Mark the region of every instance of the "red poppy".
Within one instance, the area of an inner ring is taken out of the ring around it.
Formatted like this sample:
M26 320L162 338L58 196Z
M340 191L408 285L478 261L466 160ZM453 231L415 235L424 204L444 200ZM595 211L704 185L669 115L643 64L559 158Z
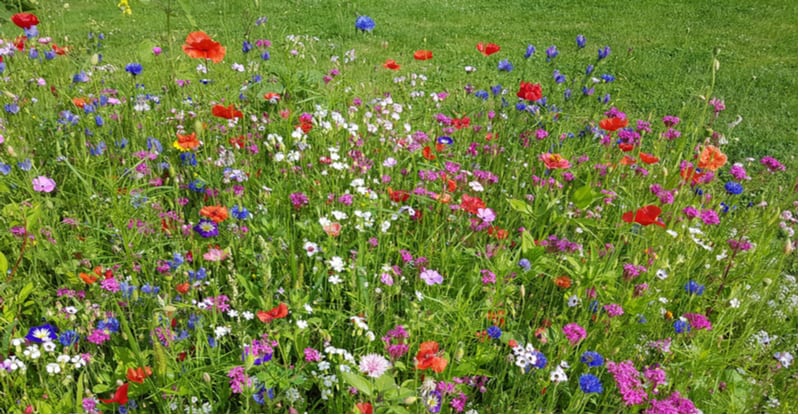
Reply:
M436 159L436 155L434 154L433 153L430 147L431 146L425 146L423 150L422 154L424 158L431 161Z
M185 43L182 47L183 51L191 58L209 59L216 63L221 62L225 55L226 49L220 43L213 41L205 32L199 31L191 32L187 37Z
M288 314L288 306L284 303L280 303L278 306L268 311L259 311L256 313L259 320L265 323L270 323L272 320L286 317Z
M399 203L403 203L407 201L410 195L407 191L394 190L389 186L388 192L390 199L394 202Z
M625 152L629 152L633 150L635 146L633 144L627 143L619 143L619 145L618 146L621 151Z
M79 277L86 283L90 285L96 282L98 278L89 274L82 272L80 274L79 272Z
M191 286L188 282L184 282L176 285L176 289L180 294L185 295L189 290Z
M657 163L660 159L651 154L642 152L639 155L640 160L645 164L652 164Z
M485 203L478 197L472 197L467 194L463 194L461 200L460 207L464 210L468 212L473 214L477 214L478 209L486 207Z
M359 413L362 414L373 414L373 407L371 403L366 402L358 402L360 403L356 403L356 407Z
M52 44L51 47L54 52L58 55L66 55L69 51L69 47L66 47L62 48L56 45L57 44Z
M277 103L280 99L281 98L280 94L273 92L269 92L264 95L264 99L270 102L271 103Z
M423 60L421 61L432 59L433 57L432 51L428 50L416 50L413 56L415 60Z
M438 343L434 341L430 341L421 343L419 351L416 356L416 368L420 370L431 369L436 373L440 373L444 371L448 363L445 359L440 356Z
M16 13L11 18L12 22L17 26L24 29L30 29L31 27L39 24L39 20L34 14L28 13Z
M233 104L232 104L227 107L217 104L212 109L212 114L217 117L228 119L239 118L243 118L243 113L235 108Z
M112 398L106 399L100 399L100 401L107 404L112 403L116 403L120 405L126 405L128 402L128 390L129 384L125 383L119 387L115 392Z
M228 218L228 212L226 207L222 206L205 206L199 211L200 215L209 219L213 221L218 224L222 222Z
M384 68L392 70L398 70L400 69L400 65L394 60L390 59L388 59L383 65Z
M196 136L196 133L192 133L187 135L177 134L178 139L172 144L175 148L181 151L187 151L198 148L200 145L200 143Z
M626 154L620 162L622 164L627 166L634 165L636 162L637 161L633 158L627 155Z
M148 366L144 366L146 367L129 368L126 375L127 379L131 382L142 384L146 378L152 375L152 369Z
M654 224L661 227L666 227L664 223L659 220L658 217L662 212L661 208L655 205L647 205L637 210L635 214L631 211L624 213L622 217L623 221L630 223L634 222L644 226L646 226Z
M628 125L628 120L626 119L615 117L610 117L612 118L607 118L600 121L600 128L609 131L615 131Z
M331 237L335 237L339 236L341 230L341 226L342 225L337 222L333 222L333 223L323 226L323 230Z
M486 56L489 56L499 51L500 51L500 46L496 44L492 43L489 43L485 44L481 42L476 45L477 50Z
M533 102L538 100L542 98L542 86L538 83L534 84L523 81L520 82L520 87L517 93L517 97L521 98L528 101Z
M469 117L465 116L461 118L453 118L452 121L452 125L455 129L459 129L466 128L470 126L471 120Z
M572 283L572 282L571 278L565 275L564 275L557 277L554 281L556 285L560 288L567 289L571 287Z

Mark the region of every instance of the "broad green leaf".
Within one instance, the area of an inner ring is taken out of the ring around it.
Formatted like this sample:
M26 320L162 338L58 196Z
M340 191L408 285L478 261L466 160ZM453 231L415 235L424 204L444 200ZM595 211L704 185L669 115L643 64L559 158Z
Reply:
M373 394L372 386L368 380L361 376L352 372L342 373L343 379L350 385L371 398Z
M5 278L8 271L8 264L9 266L7 259L4 254L0 251L0 277Z
M507 198L507 200L512 209L520 213L529 215L533 215L533 210L530 204L524 201L516 199Z
M599 194L595 188L587 184L575 190L572 195L572 200L575 205L580 208L584 209L588 207L598 198Z

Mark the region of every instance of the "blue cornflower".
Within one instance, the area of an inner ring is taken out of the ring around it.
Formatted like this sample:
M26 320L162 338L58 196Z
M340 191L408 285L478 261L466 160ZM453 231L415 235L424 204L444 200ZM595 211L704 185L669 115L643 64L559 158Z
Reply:
M679 334L684 332L688 333L691 329L691 328L688 322L679 319L674 321L673 325L675 332Z
M739 183L731 181L729 181L724 185L725 189L729 194L734 195L738 195L742 193L744 189L743 190L743 186Z
M205 188L205 183L202 181L198 179L191 181L188 186L190 190L197 193L200 193L204 192Z
M526 51L524 55L524 58L527 59L531 57L536 51L536 49L534 45L529 44L526 49Z
M217 345L216 339L211 335L210 334L207 338L208 343L211 348L215 348Z
M242 51L243 53L247 53L253 49L253 47L252 43L246 40L244 40L242 46Z
M605 58L610 54L611 50L609 46L605 46L604 48L600 49L598 49L598 60L601 60Z
M593 71L594 69L594 65L590 64L588 65L587 66L585 72L586 75L590 75Z
M160 287L156 286L151 286L150 284L146 284L141 287L140 291L145 294L149 294L156 295L160 291Z
M599 302L596 300L592 300L589 305L589 309L591 312L592 313L597 313L597 312L599 308Z
M579 49L580 48L584 48L586 45L586 39L584 35L580 34L576 36L576 43Z
M157 139L153 137L148 137L146 141L146 146L149 152L150 151L156 153L160 153L164 150L163 149L161 142Z
M539 351L537 351L534 353L536 357L536 362L533 366L539 369L543 369L547 364L548 360L547 359L543 353Z
M89 147L90 155L94 156L98 156L103 155L103 154L107 147L104 141L100 141L97 145L90 145Z
M192 313L189 317L187 321L187 326L190 330L194 330L199 322L201 318L199 315Z
M698 295L698 296L703 294L705 287L704 285L699 284L693 280L689 280L684 286L685 291L691 295Z
M368 16L359 16L356 20L355 25L356 29L367 32L371 32L375 27L375 23L373 19Z
M569 100L571 98L572 94L572 90L570 88L566 88L564 92L564 98L565 100Z
M487 100L489 98L489 94L487 91L483 90L480 90L474 93L475 96L483 100Z
M608 93L601 97L598 97L598 101L602 103L602 104L606 104L610 102L611 98L610 93L609 95Z
M29 171L32 167L32 161L28 158L24 159L24 160L17 163L18 168L23 171Z
M219 232L218 229L218 225L213 221L205 219L201 219L193 228L201 237L206 238L217 236Z
M38 37L39 33L37 25L32 25L28 28L23 29L25 37L29 38Z
M590 367L598 367L603 366L604 362L603 356L596 352L592 351L586 351L581 356L580 361Z
M498 64L498 70L503 71L509 72L513 70L513 66L508 59L503 59L505 60L501 60Z
M500 94L503 90L503 88L501 84L496 85L492 86L490 88L491 93L496 96L496 95Z
M240 207L239 205L234 205L231 210L231 215L235 218L240 220L244 220L248 219L251 215L249 211L244 207Z
M558 84L563 83L566 81L566 77L562 74L561 74L559 70L555 69L553 73L553 77L554 81Z
M613 82L615 79L616 78L612 75L608 74L605 74L601 75L601 78L604 82L609 83Z
M553 45L546 49L547 62L549 62L553 59L558 56L559 53L556 46Z
M118 332L120 328L120 324L119 320L113 317L109 317L108 319L102 320L97 323L97 329L104 330L109 332L114 333Z
M29 55L28 53L30 59L38 59L39 57L39 53L37 49L33 48L32 47L29 51Z
M126 64L125 71L133 75L134 77L142 73L143 69L142 65L140 63L134 62L132 63Z
M454 141L451 137L447 136L441 136L437 138L437 143L442 144L448 145L452 145L454 142Z
M585 393L598 393L598 394L603 392L603 387L601 382L595 375L589 374L584 374L579 377L579 382L581 390Z
M498 339L500 338L502 334L502 330L498 327L494 325L487 329L487 335L493 339Z
M588 96L589 96L593 95L595 91L594 87L588 88L590 87L584 86L583 85L582 90L583 95Z
M81 72L73 76L72 82L75 83L85 83L89 82L89 76L83 71L81 71Z
M6 68L6 63L4 62L0 62L0 74L4 73Z
M9 103L4 106L5 111L10 114L15 114L19 113L20 109L17 103Z
M99 114L95 116L95 122L96 126L101 127L104 125L104 120L101 115L99 115Z
M192 152L185 152L180 154L180 158L183 166L196 166L197 164L197 160L195 154Z
M48 61L53 59L56 57L56 53L52 51L46 51L44 55L46 60L48 60Z
M7 164L0 162L0 173L2 173L4 175L8 175L11 171L11 166Z
M264 51L263 53L262 51L261 58L263 60L270 60L270 53L268 51Z
M67 330L61 334L58 338L59 342L62 346L70 346L76 343L80 338L76 331L72 330Z
M521 258L523 259L519 260L518 265L519 266L525 271L529 271L531 268L531 264L529 260L525 258Z
M515 104L515 108L519 111L524 111L526 108L526 104L523 102L517 102L519 103Z

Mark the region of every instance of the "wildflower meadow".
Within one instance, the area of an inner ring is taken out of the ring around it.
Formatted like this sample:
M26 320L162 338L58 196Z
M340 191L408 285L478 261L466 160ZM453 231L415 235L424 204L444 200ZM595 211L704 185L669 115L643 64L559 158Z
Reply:
M394 3L242 0L229 2L5 0L0 33L0 413L798 413L797 378L797 50L776 40L797 37L796 9L749 8L737 0L713 7L689 2L675 15L609 5L472 1ZM680 40L670 46L657 41L662 36ZM647 21L653 29L629 25Z

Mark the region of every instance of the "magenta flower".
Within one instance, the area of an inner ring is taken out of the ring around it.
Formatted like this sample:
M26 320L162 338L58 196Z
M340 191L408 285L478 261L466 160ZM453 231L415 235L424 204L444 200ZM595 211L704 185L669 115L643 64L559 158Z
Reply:
M712 326L710 322L706 316L701 314L691 313L687 313L683 315L689 322L692 328L698 330L700 329L711 330Z
M50 193L54 190L56 186L56 182L52 179L48 177L44 176L38 176L32 180L33 189L38 192Z
M562 330L567 338L571 345L575 345L582 340L586 338L586 333L585 329L576 323L570 323L565 325Z
M432 285L441 284L443 281L443 276L436 271L430 269L426 269L420 274L420 278L428 285Z
M610 317L614 317L619 316L624 314L624 310L623 309L620 305L616 304L607 304L609 305L604 305L604 309L608 314Z

